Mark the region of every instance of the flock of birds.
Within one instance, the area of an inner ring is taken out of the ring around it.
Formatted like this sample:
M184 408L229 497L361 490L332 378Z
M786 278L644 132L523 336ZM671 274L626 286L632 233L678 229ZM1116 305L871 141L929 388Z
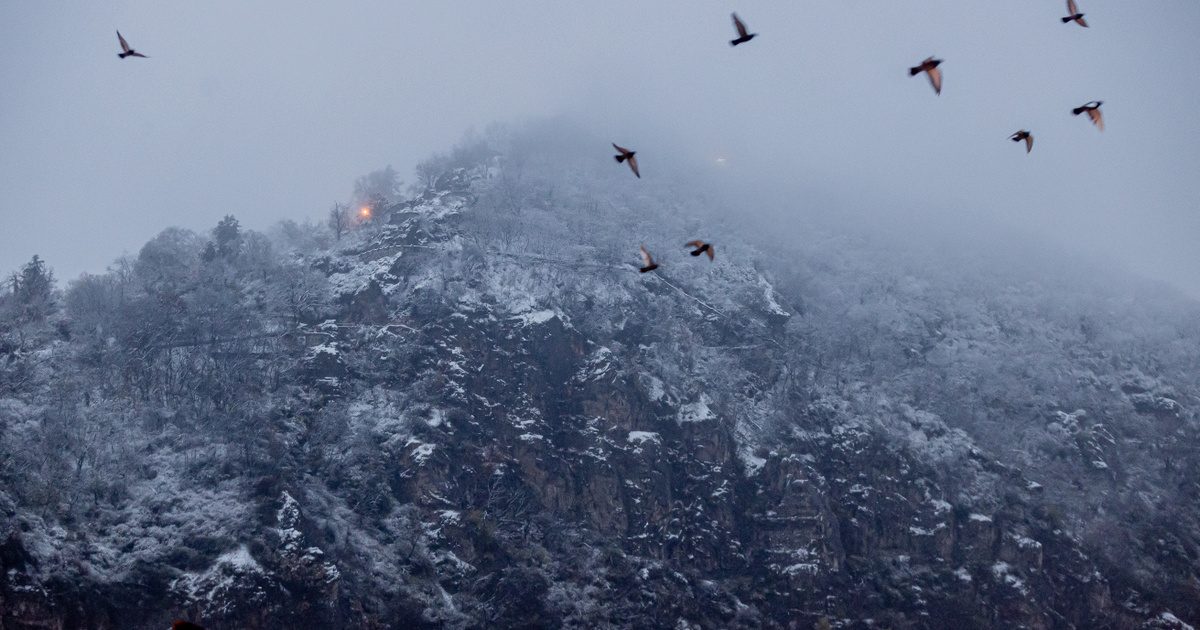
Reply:
M922 73L926 74L936 94L940 95L942 88L942 73L939 67L944 61L931 56L909 69L910 76L915 76ZM1102 132L1105 126L1100 108L1103 101L1091 101L1071 110L1074 115L1087 114L1091 121ZM640 171L635 151L612 143L617 153L614 157L617 162L627 164L634 175L640 179ZM737 37L729 42L734 47L751 41L759 34L749 32L746 25L734 12L731 16ZM1060 19L1065 24L1073 22L1084 28L1089 27L1075 0L1067 0L1068 15ZM706 253L711 262L715 256L713 245L700 240L686 242L685 247L693 248L691 255L697 257ZM1031 130L1021 129L1008 137L1014 142L1024 142L1027 154L1032 151L1034 140ZM643 244L639 247L643 264L638 268L642 274L659 268L652 255ZM149 58L130 46L125 38L117 31L121 52L117 55L123 59L130 57Z
M940 95L942 88L942 73L939 67L943 60L930 56L908 70L911 77L922 73L926 74L936 94ZM1104 122L1100 108L1103 101L1091 101L1071 110L1075 116L1085 113L1099 130L1104 131ZM635 151L613 143L611 144L617 152L614 158L618 163L626 163L634 175L640 179L639 167ZM745 23L734 12L731 16L737 37L729 42L734 47L751 41L759 34L749 32ZM691 256L707 255L711 262L715 259L714 244L697 239L686 242L685 247L691 248ZM1067 0L1068 15L1060 19L1065 24L1073 22L1086 29L1088 25L1075 0ZM638 269L641 273L653 271L660 267L644 244L640 246L642 264ZM149 58L130 46L126 39L117 31L121 52L117 55L122 59L132 57ZM1014 142L1024 142L1027 154L1032 150L1034 139L1030 130L1022 129L1008 137ZM204 630L200 625L177 619L173 625L173 630Z
M922 73L926 74L936 94L940 95L942 88L942 73L939 67L943 60L931 56L925 59L919 64L908 69L911 77ZM1101 132L1105 128L1101 109L1102 101L1091 101L1071 110L1074 115L1087 114L1091 121ZM626 163L636 177L641 178L635 151L612 143L617 153L614 157L618 163ZM749 42L756 37L758 33L750 33L746 25L735 12L731 16L738 37L729 42L732 47ZM1084 28L1088 28L1084 13L1080 12L1075 0L1067 0L1068 15L1060 19L1065 24L1073 22ZM711 262L715 258L712 244L697 240L687 242L684 246L694 248L690 255L698 256L706 252ZM640 253L643 263L638 269L642 274L659 268L652 255L643 244L640 248ZM1021 129L1008 137L1014 142L1024 142L1027 154L1032 150L1034 139L1031 130Z

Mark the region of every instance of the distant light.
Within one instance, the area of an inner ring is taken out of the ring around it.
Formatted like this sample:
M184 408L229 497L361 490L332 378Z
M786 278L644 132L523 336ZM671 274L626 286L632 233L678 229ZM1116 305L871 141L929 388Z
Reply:
M360 218L366 219L370 218L371 214L371 209L365 206L360 209L359 214Z

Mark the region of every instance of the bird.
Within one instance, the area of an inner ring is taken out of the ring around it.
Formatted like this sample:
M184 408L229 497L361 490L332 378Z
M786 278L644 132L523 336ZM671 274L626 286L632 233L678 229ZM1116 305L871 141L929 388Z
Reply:
M730 46L736 46L740 44L748 42L758 35L755 33L749 33L745 25L739 17L733 12L731 16L736 30L738 34L738 38L730 41Z
M1027 153L1031 152L1033 144L1033 137L1030 131L1026 130L1021 130L1008 137L1014 142L1019 142L1024 139L1026 145Z
M117 55L123 59L130 56L148 58L147 56L138 52L129 46L124 37L120 34L118 29L117 33L122 52Z
M203 626L183 620L175 619L172 625L172 630L205 630Z
M1083 27L1087 28L1089 24L1083 19L1085 14L1079 12L1075 0L1067 0L1068 16L1061 18L1061 21L1065 24L1073 21Z
M1093 124L1101 131L1104 131L1104 123L1102 114L1099 108L1102 104L1102 101L1092 101L1072 110L1073 115L1078 115L1086 111Z
M636 151L633 151L612 143L612 147L619 153L613 157L619 163L627 161L629 166L636 177L640 178L640 174L636 157Z
M936 93L940 95L942 83L942 73L937 67L944 61L933 57L928 57L917 66L910 68L910 76L914 76L922 72L926 72L933 87Z
M687 242L684 246L694 248L690 253L693 256L699 256L702 254L706 253L711 261L714 259L715 253L713 245L697 239Z
M639 273L645 273L657 269L659 265L655 263L649 251L642 244L640 247L640 252L643 262L643 266L639 268Z

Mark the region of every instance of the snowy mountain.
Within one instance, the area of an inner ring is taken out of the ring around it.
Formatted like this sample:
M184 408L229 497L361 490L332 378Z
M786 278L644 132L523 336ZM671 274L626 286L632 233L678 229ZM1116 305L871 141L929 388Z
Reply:
M37 263L19 272L0 308L0 627L160 628L183 616L215 628L344 627L828 628L889 627L1184 628L1200 622L1200 305L1128 278L1081 279L1066 266L1048 272L880 254L888 245L856 232L817 229L803 238L760 234L727 211L719 194L685 180L637 181L608 161L579 158L569 140L532 152L555 128L471 141L421 166L422 189L409 199L375 198L370 219L347 219L344 233L287 222L266 237L225 219L209 236L169 229L101 276L84 276L58 292ZM682 243L697 237L717 242L717 261L688 257ZM638 244L653 250L662 269L637 273Z

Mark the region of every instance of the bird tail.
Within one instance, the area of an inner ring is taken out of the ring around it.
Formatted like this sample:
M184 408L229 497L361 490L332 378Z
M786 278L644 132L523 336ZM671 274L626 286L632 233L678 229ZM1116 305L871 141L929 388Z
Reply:
M646 273L654 270L658 268L658 264L653 264L646 266L639 269L640 273Z
M1073 115L1078 115L1087 109L1083 107L1077 107L1072 110Z
M129 53L118 53L117 55L118 57L123 59L127 57Z
M909 68L910 76L914 76L921 72L921 68L919 66L917 67L913 67Z
M689 253L693 256L698 256L702 254L703 250L699 249L695 249L695 250Z
M626 160L626 156L624 155L615 155L614 158L618 163L622 163Z
M1067 16L1069 17L1065 17L1061 18L1062 23L1066 24L1073 20L1075 18L1072 16Z

